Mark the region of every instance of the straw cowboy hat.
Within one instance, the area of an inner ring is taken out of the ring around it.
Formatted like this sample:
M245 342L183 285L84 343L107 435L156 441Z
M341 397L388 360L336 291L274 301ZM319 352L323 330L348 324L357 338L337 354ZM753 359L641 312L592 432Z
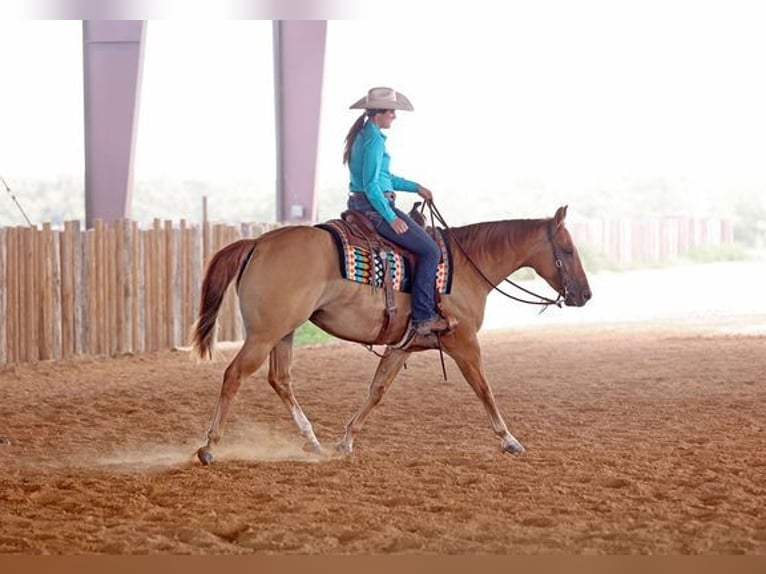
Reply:
M387 87L374 87L369 90L366 96L360 99L351 105L349 109L386 109L411 111L414 109L410 101L404 94L397 92L391 88Z

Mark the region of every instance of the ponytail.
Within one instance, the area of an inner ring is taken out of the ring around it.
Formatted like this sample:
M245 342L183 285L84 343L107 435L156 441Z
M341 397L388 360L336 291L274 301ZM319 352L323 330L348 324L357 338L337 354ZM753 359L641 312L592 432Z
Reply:
M350 129L345 139L345 146L343 156L343 164L347 164L350 159L351 149L355 139L364 126L368 113L366 112L359 116Z
M343 157L343 164L347 164L350 160L351 151L354 141L366 123L367 118L373 117L377 114L385 112L385 109L367 109L359 116L350 129L345 139L345 145Z

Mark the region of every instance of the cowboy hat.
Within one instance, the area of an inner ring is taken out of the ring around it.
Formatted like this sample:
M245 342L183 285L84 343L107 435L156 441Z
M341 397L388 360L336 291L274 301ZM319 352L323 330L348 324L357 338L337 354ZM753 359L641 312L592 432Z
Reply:
M349 109L386 109L412 111L414 109L408 98L404 95L388 87L375 87L370 89L365 97L363 97L351 105Z

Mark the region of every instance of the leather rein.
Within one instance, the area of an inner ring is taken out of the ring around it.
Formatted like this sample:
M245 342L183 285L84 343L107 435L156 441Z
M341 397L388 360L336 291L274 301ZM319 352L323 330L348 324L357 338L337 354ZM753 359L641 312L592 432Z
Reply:
M519 290L538 299L533 301L517 297L501 289L491 281L486 276L471 258L452 232L451 228L446 222L432 201L424 201L421 211L428 205L431 219L431 227L435 230L434 218L444 227L451 239L481 278L494 290L506 297L521 303L542 306L541 313L551 305L555 305L560 308L567 295L569 280L563 260L561 247L555 243L553 221L549 222L547 226L547 236L551 244L554 258L554 263L559 272L562 287L555 300L538 294L523 287L507 278L502 280Z

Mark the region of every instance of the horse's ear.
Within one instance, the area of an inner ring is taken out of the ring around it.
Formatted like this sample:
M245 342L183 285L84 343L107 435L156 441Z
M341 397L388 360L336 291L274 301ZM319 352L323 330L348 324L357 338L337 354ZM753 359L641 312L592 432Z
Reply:
M557 227L561 226L566 217L568 206L566 205L559 208L558 209L554 217L555 222Z

